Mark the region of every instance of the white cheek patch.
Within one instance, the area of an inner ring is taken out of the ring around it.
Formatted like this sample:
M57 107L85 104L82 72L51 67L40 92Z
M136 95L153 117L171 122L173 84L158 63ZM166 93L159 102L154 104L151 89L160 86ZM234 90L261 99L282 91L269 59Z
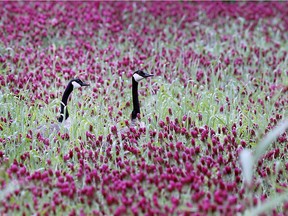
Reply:
M138 82L143 79L145 78L135 73L133 76L136 82Z
M75 89L78 88L82 87L81 86L80 84L74 81L73 80L72 84Z

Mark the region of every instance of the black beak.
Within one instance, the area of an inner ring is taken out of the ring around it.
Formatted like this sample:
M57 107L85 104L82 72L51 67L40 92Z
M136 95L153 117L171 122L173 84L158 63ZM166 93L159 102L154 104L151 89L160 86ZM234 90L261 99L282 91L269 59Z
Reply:
M83 86L90 86L90 84L88 83L84 83L84 82L80 85Z
M145 77L145 78L154 76L154 74L149 74L145 72L144 73L143 77Z

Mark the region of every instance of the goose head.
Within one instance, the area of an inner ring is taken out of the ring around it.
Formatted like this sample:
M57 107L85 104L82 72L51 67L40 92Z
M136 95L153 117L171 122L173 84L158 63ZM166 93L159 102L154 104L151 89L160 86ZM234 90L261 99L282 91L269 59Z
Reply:
M74 89L79 88L83 86L90 86L90 84L89 83L85 83L81 80L79 78L75 78L70 81L70 82L72 85Z
M135 71L133 74L133 80L137 82L142 81L140 80L145 79L149 77L154 76L153 74L149 74L141 70L137 70L139 71Z

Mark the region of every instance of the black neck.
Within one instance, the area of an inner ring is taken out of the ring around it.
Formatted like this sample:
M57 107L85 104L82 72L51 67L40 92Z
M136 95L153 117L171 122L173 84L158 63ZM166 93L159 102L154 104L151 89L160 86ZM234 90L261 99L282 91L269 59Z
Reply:
M132 119L132 120L137 118L137 114L139 113L140 115L140 106L138 96L138 82L135 81L134 77L132 77L132 90L133 102L133 106L132 117L131 115Z
M60 113L61 115L58 120L59 122L63 122L64 118L65 120L69 117L69 115L67 107L67 103L69 96L73 90L73 85L70 83L69 83L65 90L63 95L62 98L61 109ZM65 114L65 118L64 117Z

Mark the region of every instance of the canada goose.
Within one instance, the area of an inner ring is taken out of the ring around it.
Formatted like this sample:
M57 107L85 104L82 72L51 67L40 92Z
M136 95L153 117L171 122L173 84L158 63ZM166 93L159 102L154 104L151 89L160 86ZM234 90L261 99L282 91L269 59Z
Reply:
M62 97L61 104L60 117L58 118L58 122L60 123L64 123L64 127L68 129L69 129L70 126L69 115L67 107L67 103L69 96L73 90L74 89L79 88L83 86L89 86L90 84L84 82L78 78L75 78L70 81L69 82L64 92ZM50 125L49 130L50 133L54 131L54 130L59 131L60 129L59 124L54 123ZM40 132L42 135L44 131L45 133L46 131L46 126L41 126L37 128L37 132Z
M59 122L63 122L63 120L68 120L69 115L67 107L67 103L69 95L70 95L74 88L79 88L83 86L88 86L91 84L85 83L78 78L75 78L70 81L67 86L62 97L61 103L61 107L60 116L58 119ZM65 115L65 119L64 119L64 115Z
M133 106L133 110L131 116L132 123L136 123L135 122L137 118L137 115L140 114L140 106L138 96L138 82L148 77L154 76L153 74L149 74L141 70L137 70L139 71L134 72L132 78L132 88Z
M137 117L139 113L140 115L140 107L138 95L138 82L149 77L154 76L153 74L149 74L141 70L138 70L134 72L132 76L132 93L133 105L133 109L131 115L131 121L130 125L123 128L118 131L116 130L116 136L118 137L120 136L121 138L121 134L124 134L130 131L130 128L134 128L136 126L137 122ZM109 144L109 143L104 141L102 146L105 150ZM114 142L112 145L114 149L117 144L117 142ZM140 127L143 127L143 125L144 124L140 123ZM121 143L120 146L122 146L123 147ZM115 132L114 130L113 134Z

